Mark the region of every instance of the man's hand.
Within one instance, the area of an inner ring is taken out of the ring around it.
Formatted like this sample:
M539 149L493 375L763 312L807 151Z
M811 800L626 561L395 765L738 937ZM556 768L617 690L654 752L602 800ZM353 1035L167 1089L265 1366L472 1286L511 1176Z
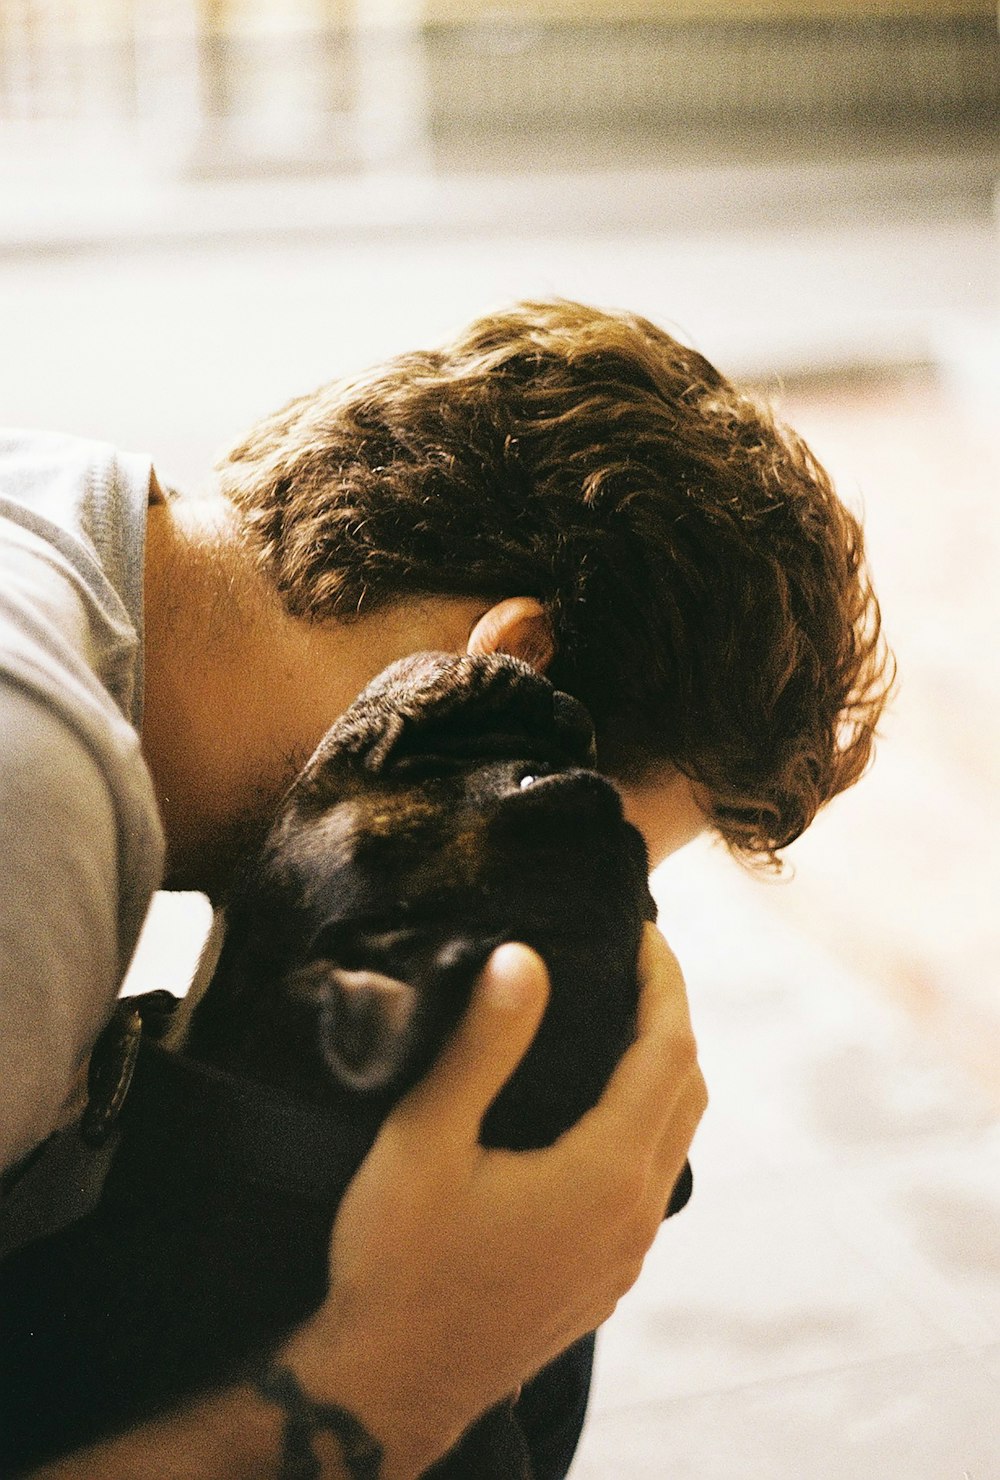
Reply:
M662 936L650 925L640 955L641 996L638 1034L597 1105L549 1149L516 1153L482 1148L477 1140L482 1116L530 1046L544 1010L549 989L544 964L526 945L500 946L480 977L469 1011L432 1072L392 1113L341 1205L332 1234L330 1291L326 1303L290 1344L286 1356L310 1393L351 1407L386 1447L386 1477L415 1475L443 1453L474 1419L579 1337L605 1320L639 1275L707 1102L679 967Z

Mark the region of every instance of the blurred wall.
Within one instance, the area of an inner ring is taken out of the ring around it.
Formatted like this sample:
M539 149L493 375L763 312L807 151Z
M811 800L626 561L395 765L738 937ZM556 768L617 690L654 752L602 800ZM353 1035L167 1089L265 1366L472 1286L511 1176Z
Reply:
M58 137L60 121L129 137L152 158L174 155L178 168L212 169L359 167L390 161L536 165L553 160L620 162L623 153L661 164L706 152L828 148L858 135L903 146L962 137L997 140L1000 81L995 9L981 0L761 0L757 3L556 0L501 4L448 0L3 0L0 39L0 119L22 127L10 139Z

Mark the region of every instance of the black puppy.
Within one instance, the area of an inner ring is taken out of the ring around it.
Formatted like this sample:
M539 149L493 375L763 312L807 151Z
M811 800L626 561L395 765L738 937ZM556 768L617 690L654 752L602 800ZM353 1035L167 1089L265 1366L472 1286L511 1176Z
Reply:
M642 837L624 821L617 792L593 771L593 731L583 707L512 658L421 655L388 668L334 725L286 797L264 845L236 887L229 905L226 945L178 1053L144 1040L120 1122L122 1139L100 1205L91 1217L9 1259L0 1277L1 1461L25 1468L246 1373L320 1303L325 1293L329 1236L337 1204L392 1105L427 1069L467 1005L474 978L495 944L516 938L536 947L550 967L552 997L535 1042L483 1121L483 1143L517 1149L548 1144L596 1102L634 1031L637 954L643 921L654 917ZM516 1404L486 1414L432 1473L453 1480L531 1476Z

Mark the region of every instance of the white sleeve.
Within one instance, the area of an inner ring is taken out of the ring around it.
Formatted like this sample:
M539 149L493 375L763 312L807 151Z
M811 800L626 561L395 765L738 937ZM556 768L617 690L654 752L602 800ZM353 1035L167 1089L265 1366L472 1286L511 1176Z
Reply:
M0 1170L13 1165L54 1129L93 1042L107 1018L119 987L119 858L114 804L100 767L75 732L28 692L0 681Z

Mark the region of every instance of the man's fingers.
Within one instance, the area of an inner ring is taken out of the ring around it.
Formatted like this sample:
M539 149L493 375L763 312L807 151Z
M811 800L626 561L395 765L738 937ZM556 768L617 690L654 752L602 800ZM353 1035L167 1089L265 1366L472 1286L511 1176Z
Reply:
M642 1037L646 1032L684 1030L691 1034L691 1021L683 975L677 958L663 935L655 925L647 923L641 940L638 961L640 996L638 1020L638 1036Z
M656 927L647 925L639 957L640 997L636 1040L623 1057L593 1115L608 1115L624 1124L633 1125L654 1152L659 1147L665 1126L693 1132L708 1101L699 1068L682 973L673 953Z
M546 968L538 954L523 944L506 943L493 952L476 983L468 1011L429 1075L407 1096L400 1109L408 1120L418 1117L430 1137L455 1136L470 1144L477 1140L482 1117L523 1057L537 1032L548 998L549 984Z

